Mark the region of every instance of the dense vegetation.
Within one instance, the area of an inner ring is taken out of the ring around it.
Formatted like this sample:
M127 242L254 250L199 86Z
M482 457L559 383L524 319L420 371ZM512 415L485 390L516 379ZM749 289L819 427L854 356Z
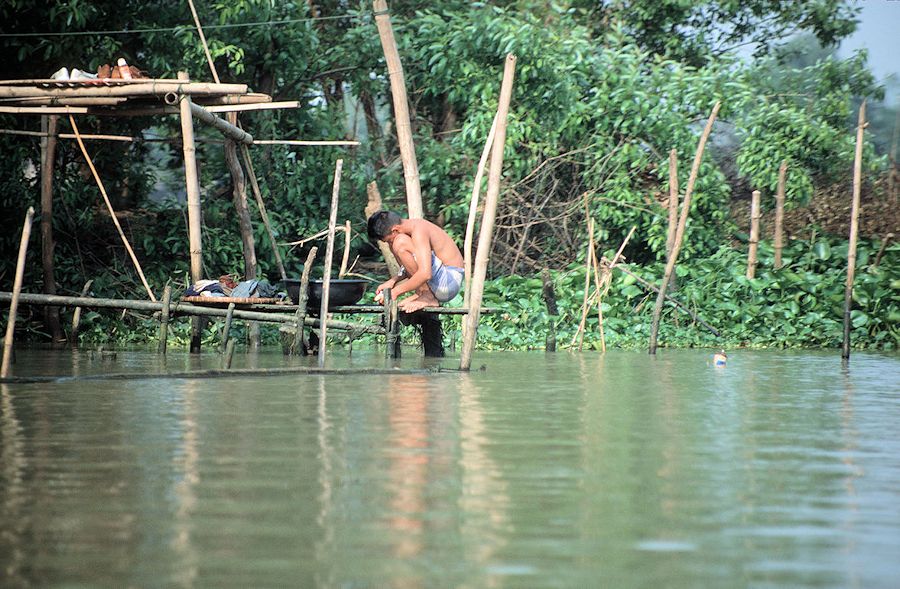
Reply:
M699 175L679 272L677 297L723 333L716 339L681 316L666 316L661 336L662 345L834 346L839 342L847 235L796 235L784 269L773 271L766 243L756 280L744 279L745 240L730 214L732 203L759 189L770 209L780 162L788 161L787 205L796 209L838 184L849 194L856 104L865 96L883 113L883 92L867 69L863 53L842 61L826 49L798 59L796 48L832 45L854 30L854 10L841 0L802 3L707 1L558 2L397 1L390 6L408 84L426 215L462 239L475 165L495 111L504 54L514 52L518 63L487 304L504 309L480 330L481 345L503 348L541 347L550 322L557 324L561 345L568 345L581 317L588 215L596 220L600 249L615 249L633 225L637 229L625 254L634 272L658 284L664 263L669 149L678 151L680 185L684 187L700 128L716 100L724 104ZM402 172L392 131L388 82L370 2L222 0L197 5L220 77L284 99L303 99L306 108L242 115L242 124L258 138L361 139L358 149L254 147L254 161L280 240L310 236L325 225L334 159L346 158L340 214L362 229L366 182L376 179L388 205L404 207ZM0 7L8 35L0 35L3 79L45 77L62 66L92 70L121 56L157 77L173 77L181 69L204 81L211 77L186 3L139 0L81 2L12 0ZM188 262L179 145L139 142L124 146L95 142L89 145L155 290L169 280L184 283ZM75 294L89 278L97 296L142 297L141 289L73 143L61 142L56 167L56 276L60 293ZM864 235L853 320L855 346L891 348L898 344L898 246L887 246L877 267L874 262L884 234ZM0 282L9 290L21 220L27 207L39 203L37 139L0 135L0 223ZM220 144L199 145L204 200L204 261L209 274L241 273L241 248ZM634 279L617 272L603 306L608 345L635 346L646 342L652 301ZM177 117L79 121L80 130L178 138ZM147 318L91 313L86 339L143 339L153 332ZM866 203L884 201L886 157L868 143L865 151ZM539 270L550 267L559 297L560 316L549 317L540 296ZM262 275L277 277L262 226L255 234ZM37 130L39 121L0 115L1 128ZM42 280L40 264L29 265L25 290L38 291ZM588 320L587 345L599 343L596 314ZM287 254L289 272L299 273L303 250ZM753 59L737 59L732 49L746 43L754 48ZM373 254L361 233L354 240L364 258ZM26 324L36 340L46 336L38 320ZM772 42L796 33L792 46Z

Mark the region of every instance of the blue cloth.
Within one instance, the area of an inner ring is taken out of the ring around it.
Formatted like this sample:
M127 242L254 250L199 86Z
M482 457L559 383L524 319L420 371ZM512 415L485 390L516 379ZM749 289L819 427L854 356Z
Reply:
M432 251L432 278L426 282L439 302L447 302L454 298L460 290L464 279L464 268L445 265Z
M247 298L251 297L256 289L258 281L256 280L241 281L232 291L231 296L238 298Z

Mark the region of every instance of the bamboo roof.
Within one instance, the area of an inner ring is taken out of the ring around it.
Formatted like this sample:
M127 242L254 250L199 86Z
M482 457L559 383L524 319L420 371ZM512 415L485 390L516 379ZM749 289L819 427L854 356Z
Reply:
M84 114L126 116L157 114L174 114L178 112L178 101L180 96L190 96L192 103L201 106L220 106L271 103L272 99L269 95L250 92L247 84L233 84L198 82L175 79L135 79L106 78L98 79L59 80L49 79L0 80L0 113L25 114Z

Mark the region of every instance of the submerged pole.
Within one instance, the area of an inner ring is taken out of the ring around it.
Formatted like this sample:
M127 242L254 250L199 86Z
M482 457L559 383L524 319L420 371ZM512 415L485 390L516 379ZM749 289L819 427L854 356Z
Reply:
M783 265L782 259L783 241L783 224L784 214L787 161L783 161L780 165L776 195L776 210L774 224L774 269L780 269Z
M479 320L485 280L492 240L501 180L508 112L512 94L516 62L516 56L509 53L506 57L497 113L497 124L494 141L492 146L487 190L471 286L472 292L469 298L468 314L464 317L465 335L461 352L460 369L469 371L476 338L476 331Z
M170 318L171 292L171 286L167 284L164 288L162 300L162 308L160 317L158 353L165 356L167 349L167 345L168 329Z
M865 98L859 108L854 168L852 202L848 253L847 274L845 289L844 306L843 329L842 358L849 359L850 355L850 339L852 296L855 272L858 226L858 221L860 205L862 166L862 156L864 136L864 129L867 124L865 119L866 103Z
M3 348L2 363L0 363L0 378L5 378L9 376L10 367L12 359L14 334L17 308L22 286L27 246L30 236L34 212L33 207L28 207L21 236L9 314Z

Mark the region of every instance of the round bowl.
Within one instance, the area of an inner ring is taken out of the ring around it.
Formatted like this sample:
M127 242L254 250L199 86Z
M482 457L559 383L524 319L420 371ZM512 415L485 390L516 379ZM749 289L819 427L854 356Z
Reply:
M354 305L362 298L369 282L361 279L331 279L329 286L329 309L340 306ZM318 312L321 302L323 280L309 280L307 307L311 312ZM298 305L301 280L286 279L282 281L293 303Z

